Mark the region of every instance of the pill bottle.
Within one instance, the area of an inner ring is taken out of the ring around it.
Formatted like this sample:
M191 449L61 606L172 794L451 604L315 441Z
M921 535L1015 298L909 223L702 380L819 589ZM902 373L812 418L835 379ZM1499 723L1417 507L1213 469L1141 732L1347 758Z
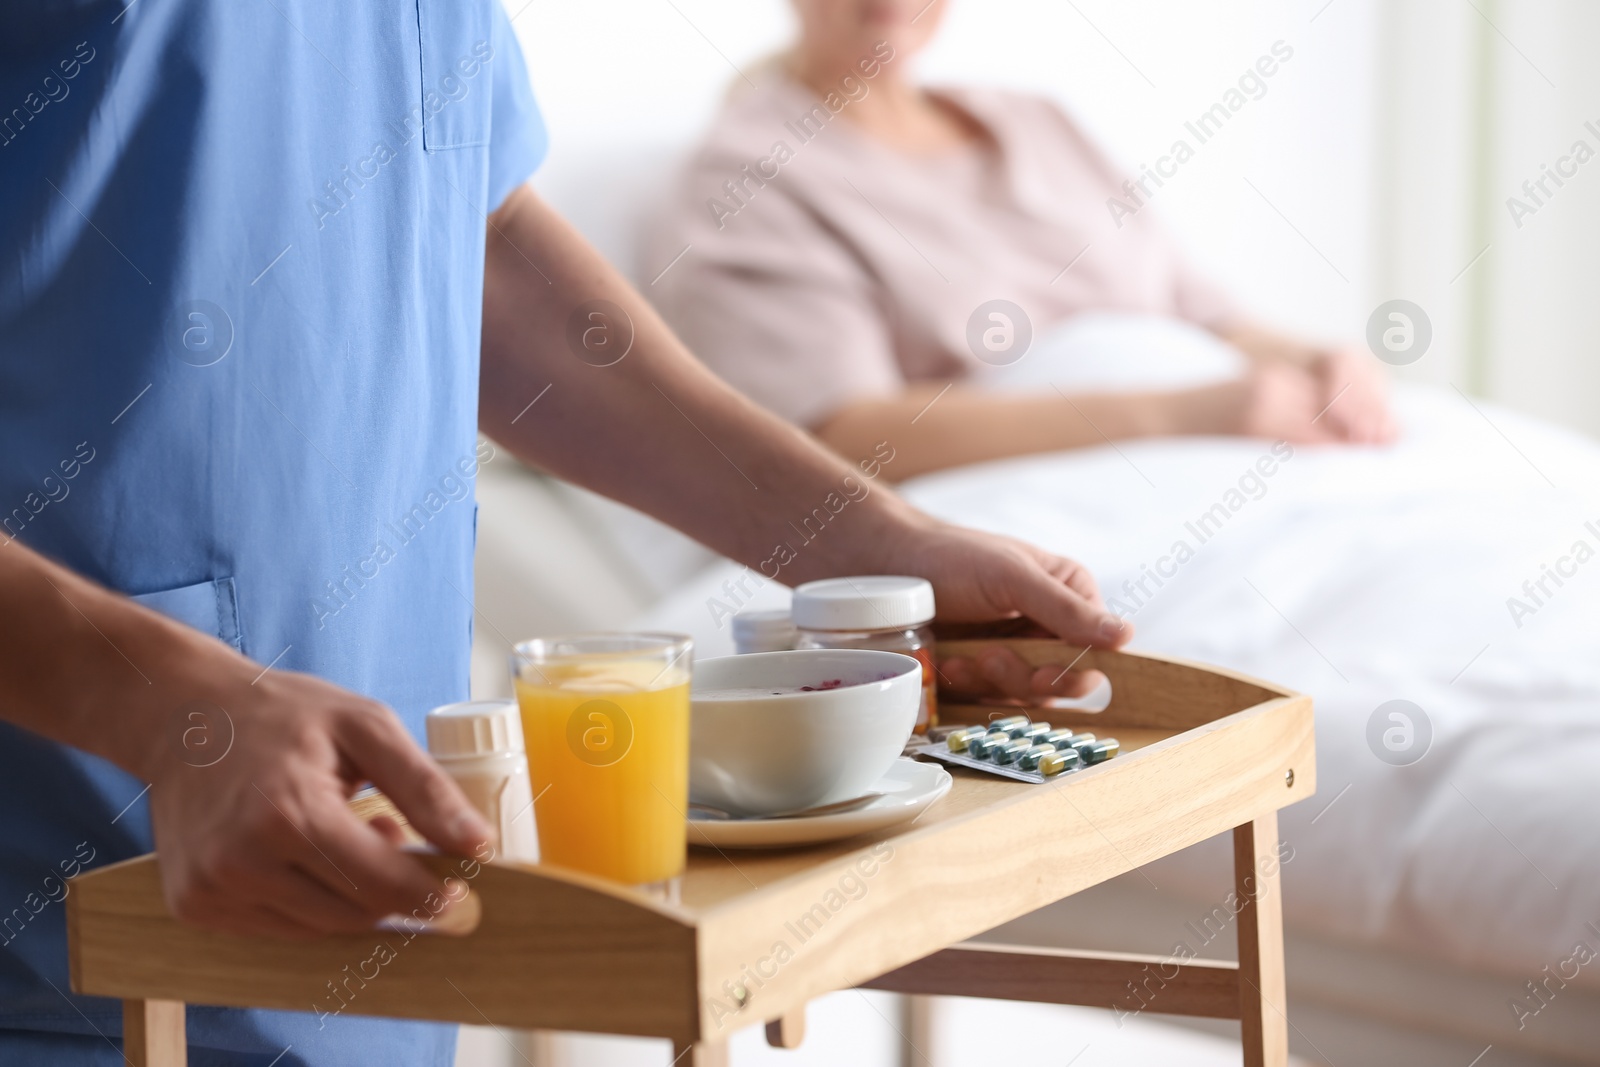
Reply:
M503 701L475 701L445 705L435 709L426 716L428 750L459 786L496 835L496 859L533 863L538 857L530 778L517 704Z
M925 579L899 576L865 576L814 581L801 585L794 592L790 616L799 633L795 648L832 648L871 649L903 653L919 660L922 666L923 697L914 732L922 734L937 723L936 677L933 658L933 638L930 624L935 612L933 588Z
M742 612L732 616L732 634L737 654L793 650L798 636L789 610Z

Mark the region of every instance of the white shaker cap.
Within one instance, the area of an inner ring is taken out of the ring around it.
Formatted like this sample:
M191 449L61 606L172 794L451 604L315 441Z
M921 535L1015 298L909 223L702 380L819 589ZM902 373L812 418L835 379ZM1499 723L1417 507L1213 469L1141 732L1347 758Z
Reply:
M425 720L428 749L436 759L463 758L523 752L524 743L517 703L503 701L471 701L444 705L429 712Z
M905 576L861 576L806 582L794 591L791 612L794 623L800 629L830 631L872 631L910 628L929 622L935 614L934 594L931 584L924 579Z
M748 652L788 650L793 648L797 637L797 629L787 608L782 610L739 612L731 618L733 640L741 653Z

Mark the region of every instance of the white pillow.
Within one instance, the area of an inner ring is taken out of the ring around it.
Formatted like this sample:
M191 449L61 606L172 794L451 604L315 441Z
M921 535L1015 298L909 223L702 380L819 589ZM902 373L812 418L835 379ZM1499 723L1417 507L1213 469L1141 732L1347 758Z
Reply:
M1245 357L1230 345L1196 326L1170 317L1098 312L1077 316L1040 334L1020 361L984 374L977 382L996 391L1036 391L1057 388L1064 392L1169 390L1196 387L1238 377L1243 371Z

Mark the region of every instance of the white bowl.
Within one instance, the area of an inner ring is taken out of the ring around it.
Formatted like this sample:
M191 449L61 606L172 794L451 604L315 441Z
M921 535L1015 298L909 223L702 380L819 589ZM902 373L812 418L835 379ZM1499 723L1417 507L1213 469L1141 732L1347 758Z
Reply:
M758 653L718 658L697 662L693 668L689 799L741 816L768 815L848 800L868 792L900 754L915 725L922 692L921 665L909 656L883 651L820 649ZM816 686L835 679L844 682L839 687L812 691L709 698L701 693L728 688Z

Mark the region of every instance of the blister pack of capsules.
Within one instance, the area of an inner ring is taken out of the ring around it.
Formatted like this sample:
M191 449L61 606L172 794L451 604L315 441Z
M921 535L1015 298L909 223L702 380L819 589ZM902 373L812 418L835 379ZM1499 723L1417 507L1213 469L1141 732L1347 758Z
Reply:
M1115 738L1098 738L1092 733L1053 728L1051 724L1016 715L984 724L954 730L943 739L915 749L915 753L943 762L1021 781L1041 783L1082 768L1114 758L1121 749Z

